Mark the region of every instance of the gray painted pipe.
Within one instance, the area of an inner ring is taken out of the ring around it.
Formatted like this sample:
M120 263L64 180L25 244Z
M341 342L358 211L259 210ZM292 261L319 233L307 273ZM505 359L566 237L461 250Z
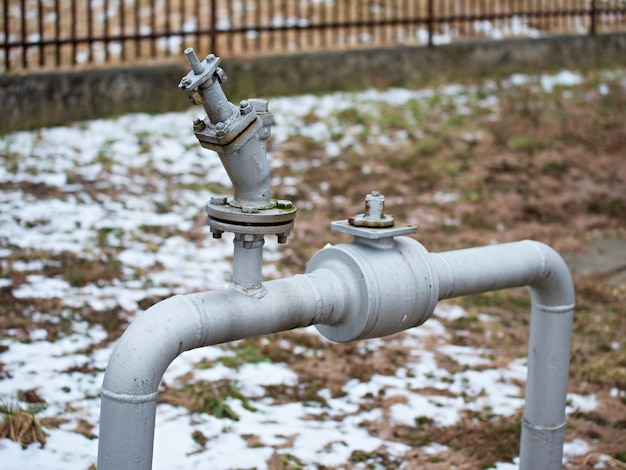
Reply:
M292 329L330 320L334 309L342 307L344 299L333 297L338 291L331 286L339 283L332 272L320 271L311 275L300 275L289 278L267 282L265 294L262 298L247 296L234 289L229 289L172 297L153 306L130 325L116 346L107 367L102 388L98 465L98 470L151 469L152 461L157 391L164 372L171 362L184 351L204 346L218 344L244 338Z
M448 298L518 286L530 286L532 295L530 334L528 352L528 372L520 451L520 470L553 469L562 469L562 452L565 429L565 413L573 316L575 297L572 279L565 262L554 250L544 244L531 241L512 243L431 255L439 277L440 299Z
M98 470L151 469L157 390L163 374L172 360L186 350L315 324L320 332L330 339L339 342L389 335L421 324L431 316L437 300L510 287L529 285L532 290L532 310L527 391L521 442L521 469L557 470L561 467L568 368L574 294L570 274L558 254L543 244L529 241L429 255L422 245L410 238L397 237L389 243L372 243L356 238L356 242L321 249L308 264L306 274L264 283L262 294L246 295L241 290L231 289L173 297L154 306L132 324L119 341L108 364L103 383L98 462Z

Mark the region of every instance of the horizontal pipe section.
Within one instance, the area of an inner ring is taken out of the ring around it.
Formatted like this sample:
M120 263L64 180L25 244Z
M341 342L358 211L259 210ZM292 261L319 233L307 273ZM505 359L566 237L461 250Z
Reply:
M528 356L528 371L520 453L520 466L521 470L542 469L560 469L561 465L565 426L565 413L573 315L575 299L573 284L568 268L563 260L553 249L542 243L530 241L461 250L431 255L431 261L439 277L440 299L448 298L519 286L530 286L532 298L530 333Z
M155 418L158 386L166 369L173 360L184 351L200 347L332 321L334 316L345 304L343 287L332 272L319 270L314 273L266 282L264 297L247 296L234 289L175 296L156 304L131 324L113 351L103 381L98 461L98 470L151 469L152 462Z

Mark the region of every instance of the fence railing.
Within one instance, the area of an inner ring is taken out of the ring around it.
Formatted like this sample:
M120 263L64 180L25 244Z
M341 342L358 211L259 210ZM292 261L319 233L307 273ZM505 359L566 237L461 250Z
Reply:
M560 34L596 34L626 30L626 0L237 0L2 0L2 14L0 29L0 72L130 63L164 60L190 46L202 53L209 51L225 56L245 56L314 50L421 44L433 46L454 41L546 36Z

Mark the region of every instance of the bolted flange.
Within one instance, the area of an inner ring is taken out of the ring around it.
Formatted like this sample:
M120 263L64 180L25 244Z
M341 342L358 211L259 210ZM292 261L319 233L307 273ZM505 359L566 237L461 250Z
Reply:
M278 243L284 244L292 231L297 210L296 206L288 200L272 200L266 208L236 207L229 203L229 199L225 196L213 196L206 206L206 210L209 226L214 238L221 238L222 232L232 232L236 234L257 235L276 235Z

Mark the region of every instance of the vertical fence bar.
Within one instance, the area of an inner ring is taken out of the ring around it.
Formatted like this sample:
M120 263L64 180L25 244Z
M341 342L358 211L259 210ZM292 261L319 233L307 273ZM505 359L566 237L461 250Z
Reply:
M379 18L380 13L380 9L373 9L369 3L364 6L365 12L365 19L369 24L369 28L365 31L369 31L369 38L367 38L367 34L364 34L363 41L368 41L369 39L370 43L375 43L378 36L377 33L379 28L375 27L375 22L377 22ZM380 5L377 6L380 8Z
M186 23L186 0L179 0L179 11L178 32L181 38L181 44L183 45L183 49L187 47L185 43L186 36L188 35L187 30L188 26ZM178 52L180 51L175 51Z
M127 57L126 52L126 43L127 45L126 36L126 30L125 26L126 16L125 12L126 2L125 0L119 0L119 22L120 26L119 29L120 53L120 57L123 62L125 62Z
M303 3L300 1L296 1L296 6L295 10L296 22L295 26L296 32L296 45L298 50L302 50L302 26L301 28L302 22L302 11Z
M164 26L165 32L165 56L168 57L173 53L170 49L171 43L171 32L172 34L171 25L171 0L164 0L165 12L164 14L165 18L165 22Z
M91 0L87 0L86 8L87 24L86 26L87 30L87 44L88 52L87 59L90 64L94 61L93 48L93 41L94 37L93 30L93 9Z
M239 2L241 10L241 42L243 50L248 50L249 43L248 30L247 32L248 24L248 15L247 0L242 0L244 1Z
M254 3L254 9L253 13L254 19L254 25L255 31L253 37L255 41L256 45L256 50L258 51L263 49L263 37L264 33L262 31L262 20L261 1L257 0Z
M27 32L26 27L27 29L26 20L26 7L25 0L20 0L21 20L21 29L22 55L22 66L25 70L28 66L28 61L27 54L28 50L27 45Z
M328 39L329 27L328 29L329 6L325 2L321 4L321 11L320 20L324 26L320 28L321 34L321 47L327 48L329 43Z
M104 0L103 6L104 24L103 40L104 48L104 60L107 64L110 60L109 54L110 26L109 13L108 15L109 7L109 0Z
M396 3L389 0L383 0L383 6L381 20L381 25L382 31L380 31L380 40L382 44L393 45L393 40L391 39L390 28L392 28L392 18L390 17L390 13L393 9L391 4Z
M60 0L54 0L55 22L54 31L55 53L55 64L57 67L61 65L61 58L60 35L60 27L61 23L60 18Z
M37 8L38 12L37 23L38 34L39 48L39 66L43 67L45 63L44 33L43 20L43 7L42 0L37 0Z
M428 0L427 24L428 30L428 47L431 48L433 47L434 23L435 20L434 15L434 0Z
M281 3L281 17L282 25L281 23L282 31L282 49L285 50L287 49L288 38L286 26L287 26L287 18L288 20L287 11L287 0L283 0Z
M596 0L590 0L590 4L589 17L590 21L589 30L588 32L590 36L595 36L596 34L596 27L597 9L597 5Z
M3 1L4 26L4 53L5 71L9 71L11 68L10 53L11 49L9 46L10 28L9 5L7 0Z
M140 40L141 33L140 18L141 4L141 0L136 0L135 4L134 13L134 32L135 40L134 38L135 58L137 59L141 57L141 38Z
M196 32L195 36L194 47L196 51L201 51L200 32L202 28L200 20L200 5L199 0L193 0L193 13L196 19ZM208 52L213 52L213 43L212 39L213 33L212 20L209 20L210 35L210 39L209 43L212 50ZM211 0L211 5L209 10L209 14L213 17L212 12L214 0Z
M156 0L150 0L149 7L150 5L150 53L149 57L152 58L156 57Z
M315 25L313 19L315 15L314 10L315 6L313 2L309 2L308 6L307 19L308 32L307 43L308 47L315 47L315 38L318 33L316 30Z
M268 18L270 28L269 32L268 43L268 48L271 52L275 49L276 41L276 33L274 29L273 29L276 25L276 19L275 4L274 0L268 0L268 14L269 20Z
M71 60L73 65L76 65L77 61L76 57L77 53L76 42L77 36L76 32L77 24L76 0L71 0L71 21L70 28L71 50Z

